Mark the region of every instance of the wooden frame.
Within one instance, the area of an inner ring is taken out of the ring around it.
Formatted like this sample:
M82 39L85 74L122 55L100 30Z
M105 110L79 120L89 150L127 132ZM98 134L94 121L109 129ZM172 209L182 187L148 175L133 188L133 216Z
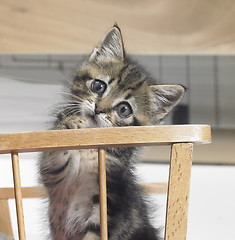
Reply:
M209 143L211 139L210 125L172 125L170 126L127 127L117 128L81 129L75 130L67 130L6 134L0 134L0 154L11 154L12 159L16 205L17 213L19 237L20 240L25 240L25 234L23 213L22 200L22 191L20 181L19 160L18 153L44 151L72 149L79 149L96 148L98 150L100 185L100 203L101 225L101 240L108 240L107 227L107 211L106 188L105 148L118 147L152 145L172 145L171 152L171 160L168 189L167 212L165 232L165 240L173 240L186 239L188 201L190 181L193 146L194 143Z

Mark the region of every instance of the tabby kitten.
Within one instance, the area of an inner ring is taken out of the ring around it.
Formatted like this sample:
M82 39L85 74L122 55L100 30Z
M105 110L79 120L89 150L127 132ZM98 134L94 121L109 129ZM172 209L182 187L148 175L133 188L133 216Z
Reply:
M157 124L180 100L184 93L184 88L179 85L158 85L137 65L128 58L125 53L120 29L116 25L107 32L102 41L79 69L73 81L69 87L69 92L64 103L58 112L52 129L71 129L101 127L134 126ZM51 238L55 240L95 240L100 238L99 191L97 150L73 150L69 151L46 152L42 154L39 165L41 180L47 190L49 198L49 218ZM116 149L106 149L107 183L108 218L109 240L155 240L159 239L157 230L150 224L150 217L145 194L137 182L134 172L136 162L138 158L138 148L120 148Z

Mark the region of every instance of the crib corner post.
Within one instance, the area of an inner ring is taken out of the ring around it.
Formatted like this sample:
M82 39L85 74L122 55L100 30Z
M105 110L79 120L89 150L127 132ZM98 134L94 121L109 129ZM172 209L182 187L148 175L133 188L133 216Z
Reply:
M191 170L192 161L193 143L176 143L172 144L171 151L171 158L170 167L168 188L167 207L166 221L165 232L165 240L186 240L187 228L188 205L189 197L190 186Z

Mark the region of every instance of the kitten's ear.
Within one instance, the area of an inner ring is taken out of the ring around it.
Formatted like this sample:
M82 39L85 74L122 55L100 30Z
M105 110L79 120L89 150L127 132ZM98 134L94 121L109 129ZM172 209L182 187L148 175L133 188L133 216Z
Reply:
M153 92L155 97L155 101L157 106L156 111L157 118L156 120L158 121L162 119L177 105L184 95L185 91L185 89L183 86L179 85L152 85L150 87Z
M92 54L90 56L89 61L105 62L114 60L119 60L123 61L125 56L123 42L121 32L118 26L116 25L113 27L107 32L102 41L94 50Z

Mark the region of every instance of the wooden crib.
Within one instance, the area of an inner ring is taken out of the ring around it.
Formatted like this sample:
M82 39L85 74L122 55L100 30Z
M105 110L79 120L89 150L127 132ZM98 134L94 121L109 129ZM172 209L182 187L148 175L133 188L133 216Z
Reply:
M22 197L47 197L37 189L39 188L21 188L18 153L29 152L81 149L98 149L99 172L100 192L100 212L101 240L108 240L107 215L106 181L105 148L144 146L163 145L171 145L170 171L169 175L166 216L165 235L165 240L185 240L187 231L187 218L191 170L193 147L194 144L208 143L211 141L211 133L210 126L206 125L170 125L166 126L127 127L118 128L107 128L68 130L59 130L35 132L0 134L0 154L11 154L13 170L14 184L14 191L10 188L0 189L0 209L1 213L0 220L0 230L6 233L10 232L11 224L9 216L9 212L7 200L15 196L19 237L20 240L25 240L24 217L22 203ZM164 192L165 184L150 184L145 186L151 192Z

